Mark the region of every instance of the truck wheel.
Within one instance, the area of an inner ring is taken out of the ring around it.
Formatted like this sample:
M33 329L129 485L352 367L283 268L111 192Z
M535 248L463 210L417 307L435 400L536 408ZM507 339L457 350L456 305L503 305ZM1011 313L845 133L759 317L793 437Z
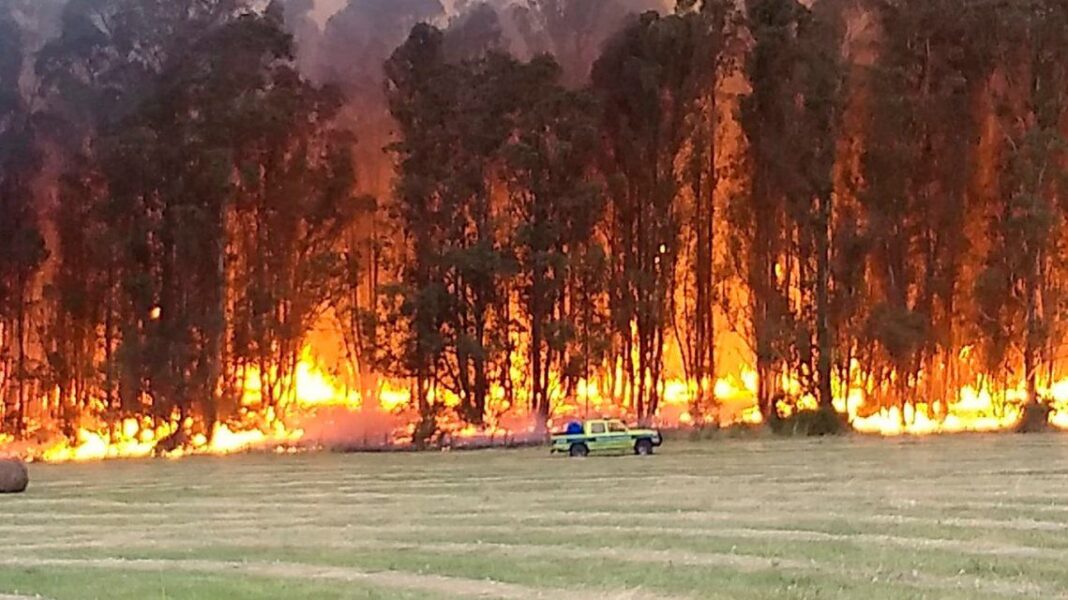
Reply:
M570 448L569 455L572 457L586 457L589 453L588 447L584 444L573 444Z
M653 445L651 441L647 439L641 439L636 442L635 447L635 454L642 456L647 456L653 454Z

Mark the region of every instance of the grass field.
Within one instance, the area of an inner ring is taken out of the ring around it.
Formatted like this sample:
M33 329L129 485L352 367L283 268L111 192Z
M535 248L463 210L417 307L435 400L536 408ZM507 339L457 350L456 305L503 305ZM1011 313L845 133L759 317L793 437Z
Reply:
M915 598L1068 597L1068 436L1004 436L881 440L856 436L837 440L767 439L669 443L657 457L551 458L542 449L432 454L259 456L32 467L29 494L0 498L0 600L40 597L55 599L443 598Z

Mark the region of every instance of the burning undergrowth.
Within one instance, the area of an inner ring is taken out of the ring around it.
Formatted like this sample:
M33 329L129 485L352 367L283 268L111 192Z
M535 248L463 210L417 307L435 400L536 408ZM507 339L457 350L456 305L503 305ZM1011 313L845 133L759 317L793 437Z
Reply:
M270 416L246 409L240 419L214 425L209 436L205 425L189 418L184 422L128 418L111 425L104 420L80 426L72 438L43 427L18 440L9 435L0 437L0 455L50 462L95 460L111 458L177 457L255 452L287 453L319 450L361 452L516 447L545 443L546 432L585 415L628 418L632 413L624 406L603 394L592 384L583 388L584 399L569 402L559 398L553 418L542 427L526 410L503 411L481 426L465 424L455 411L456 401L443 400L433 422L433 434L417 441L420 416L413 408L405 390L380 389L380 403L367 405L324 373L307 352L298 373L292 404ZM857 432L880 435L920 435L946 433L1013 431L1021 424L1024 390L1015 390L1006 401L997 402L988 391L967 387L961 391L961 400L951 405L913 403L887 408L868 405L859 389L835 401L836 413ZM692 411L692 391L678 381L666 385L665 404L650 424L666 429L694 430L708 428L762 427L765 423L756 401L755 373L748 371L739 378L727 378L717 382L718 407L696 418ZM1068 381L1042 393L1054 399L1045 415L1051 425L1068 429ZM780 405L777 420L787 419L795 429L797 414L817 414L816 401L810 397L799 402ZM783 391L788 391L797 382L783 381Z

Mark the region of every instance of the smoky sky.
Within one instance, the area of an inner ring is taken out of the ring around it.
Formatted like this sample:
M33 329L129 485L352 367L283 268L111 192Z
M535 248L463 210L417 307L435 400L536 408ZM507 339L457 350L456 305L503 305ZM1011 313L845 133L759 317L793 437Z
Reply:
M393 172L382 150L395 136L385 100L383 64L407 37L414 26L423 21L445 30L449 55L456 59L490 49L506 51L523 60L545 53L553 55L562 68L565 83L575 88L587 84L591 68L607 40L624 26L627 18L650 9L666 11L675 0L286 0L286 21L296 41L298 62L303 73L317 83L339 86L348 100L340 120L357 135L359 142L356 152L361 168L359 183L362 192L378 196L388 193Z
M402 43L413 26L420 22L428 22L449 31L453 46L468 49L495 47L525 59L544 52L554 55L563 68L568 82L577 85L584 82L606 39L621 28L627 16L649 10L668 11L671 0L287 0L287 19L297 40L301 63L307 73L315 79L352 88L379 85L381 63Z

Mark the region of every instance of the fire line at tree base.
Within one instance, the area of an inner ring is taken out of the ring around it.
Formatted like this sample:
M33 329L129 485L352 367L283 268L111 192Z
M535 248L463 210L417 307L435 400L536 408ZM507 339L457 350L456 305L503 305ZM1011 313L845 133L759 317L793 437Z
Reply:
M405 388L387 383L381 387L377 406L365 406L358 392L345 389L306 349L296 372L291 400L279 409L257 410L257 374L249 374L240 420L214 424L211 436L191 417L154 423L152 419L130 417L111 424L81 425L73 440L51 433L43 424L20 441L9 435L0 435L0 456L55 463L109 459L158 457L171 458L251 452L290 453L322 449L349 451L395 451L415 449L412 432L418 418ZM865 393L855 388L835 400L835 408L857 433L890 436L1012 431L1019 423L1026 394L1021 385L997 398L987 389L964 385L955 404L919 403L888 407L868 406ZM718 404L696 419L690 409L695 387L677 379L665 382L662 406L652 423L660 428L681 430L711 427L759 427L765 420L754 400L758 383L755 371L743 370L740 375L719 379L714 385ZM497 406L483 427L463 423L452 413L457 401L442 393L436 436L425 447L439 449L470 449L537 445L546 439L533 418L521 409ZM549 430L569 419L591 415L629 418L627 407L592 384L581 383L574 398L556 398L553 417L546 425ZM1048 400L1050 424L1059 429L1068 429L1068 379L1039 392ZM791 403L779 403L779 414L787 418L799 411L817 409L814 397L804 395ZM780 381L783 394L797 393L800 385L786 376Z

